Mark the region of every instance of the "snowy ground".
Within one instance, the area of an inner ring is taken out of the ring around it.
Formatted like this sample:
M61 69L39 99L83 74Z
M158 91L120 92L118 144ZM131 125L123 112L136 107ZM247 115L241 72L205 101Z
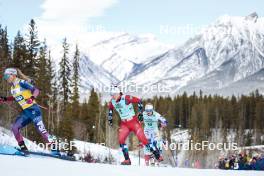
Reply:
M111 149L105 146L98 144L91 143L77 140L74 140L74 144L78 150L79 156L84 157L87 153L91 152L90 153L95 159L99 158L103 162L105 158L109 158L109 154L114 159L114 163L116 163L120 164L124 159L121 149ZM138 155L137 153L130 152L130 158L132 162L132 165L137 165L139 164L139 160ZM144 159L142 158L141 157L140 163L144 163ZM142 150L141 152L143 152Z
M74 140L74 145L77 149L78 150L78 154L76 155L77 159L80 157L85 157L89 152L94 158L95 159L100 159L100 161L103 161L111 155L111 156L114 160L113 162L118 164L122 161L124 160L123 155L120 149L109 149L108 147L98 144L91 143L77 140ZM11 131L2 127L0 127L0 144L5 145L18 147L17 143ZM48 152L31 141L25 138L24 139L26 144L28 148L32 151L41 151ZM139 159L137 153L135 154L132 152L130 152L130 157L133 165L138 165L139 163ZM140 162L144 164L144 160L142 157L140 161Z
M80 176L84 175L89 176L141 176L145 175L154 176L177 176L175 175L184 176L211 176L215 175L220 176L263 176L264 172L258 171L235 171L213 170L203 170L193 169L156 167L134 166L122 166L118 165L98 164L93 164L78 162L65 161L57 159L46 158L40 157L32 157L28 158L16 156L8 156L0 155L0 166L1 175L6 176L45 176L49 175L66 176Z
M23 157L15 156L10 156L0 155L0 171L1 175L6 176L19 176L23 175L30 176L48 176L46 175L71 176L93 175L100 176L141 176L145 175L158 176L173 176L177 175L184 176L209 176L213 175L224 176L258 176L263 175L264 172L248 171L234 171L212 170L204 170L190 169L166 167L156 167L136 166L138 163L138 157L131 153L131 157L133 166L126 166L102 164L93 164L81 162L77 162L65 161L57 159L38 156ZM122 154L119 150L111 149L100 145L76 140L75 143L77 147L79 152L79 156L85 155L87 152L91 152L94 157L103 160L104 158L109 156L109 152L113 156L118 163L123 158ZM0 144L15 146L17 145L12 133L8 130L0 127ZM26 140L26 144L31 144L33 150L44 150L39 148L30 141ZM141 159L141 165L145 162Z

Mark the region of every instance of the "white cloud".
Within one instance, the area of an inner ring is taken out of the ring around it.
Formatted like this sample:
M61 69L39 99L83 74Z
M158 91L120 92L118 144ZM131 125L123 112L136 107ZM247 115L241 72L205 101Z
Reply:
M44 11L41 18L47 20L67 19L68 20L70 19L80 21L85 21L88 19L87 18L100 16L103 15L104 11L108 8L114 5L117 1L118 0L45 0L43 4L42 3L42 7Z
M54 52L56 58L60 54L59 50L61 45L60 44L63 38L66 37L72 45L77 42L80 44L80 47L84 47L90 44L92 44L101 40L108 36L114 35L114 33L108 32L103 29L97 26L92 27L94 31L91 31L91 27L89 23L91 18L98 17L104 15L105 11L110 8L116 4L118 0L45 0L41 6L43 12L40 17L35 18L38 27L39 35L41 39L46 38L49 45Z

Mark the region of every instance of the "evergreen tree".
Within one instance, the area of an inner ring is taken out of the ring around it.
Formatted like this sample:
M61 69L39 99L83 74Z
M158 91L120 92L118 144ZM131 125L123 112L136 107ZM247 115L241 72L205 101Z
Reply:
M45 40L39 50L39 55L37 59L37 66L38 70L36 70L36 84L41 91L41 93L38 98L40 103L43 104L45 99L47 95L50 91L51 86L50 83L50 78L48 78L48 57L46 41Z
M69 45L66 38L64 38L62 44L63 51L63 55L61 60L59 64L60 65L59 74L59 82L60 88L59 92L62 102L62 112L58 115L61 116L59 123L59 126L58 135L68 140L68 142L73 139L74 135L73 128L73 121L71 115L70 117L71 111L69 104L69 100L71 96L71 92L70 88L71 84L71 73L69 57Z
M77 118L78 118L79 114L79 68L80 70L79 66L80 54L79 50L78 45L76 45L75 54L74 52L73 67L73 75L72 79L73 83L73 93L71 98L72 102L72 117Z
M85 124L85 125L84 129L81 129L82 132L83 130L83 132L80 137L83 140L87 141L89 139L88 132L88 126L87 124L89 123L89 119L88 104L87 100L85 99L81 106L80 115L80 119L81 123Z
M6 68L10 66L12 61L11 58L11 48L9 44L7 29L7 27L3 28L2 28L0 24L0 72L1 78L5 69ZM6 117L3 119L2 117L2 123L7 123L11 121L12 113L13 110L8 106L1 106L0 108L0 112L1 116ZM0 95L2 96L6 96L10 94L10 90L9 86L5 80L4 82L4 79L0 79ZM16 113L15 111L14 113Z
M97 94L93 88L91 91L91 92L88 103L87 107L88 111L88 119L86 119L87 124L88 128L89 138L92 142L96 142L96 138L95 140L96 134L96 127L99 125L97 124L98 122L99 108L100 104L98 95Z
M3 30L3 27L2 29L0 24L0 59L2 68L5 67L11 66L10 65L12 61L11 58L11 48L9 44L7 29L7 28L6 26Z
M52 103L54 107L55 107L57 103L59 93L58 82L56 72L54 65L54 61L53 63L51 56L51 51L49 51L48 54L48 77L50 78L51 86L51 93L50 91L51 99ZM56 108L52 108L54 109Z
M59 62L60 68L59 72L60 84L60 95L62 96L63 108L63 112L65 112L67 108L69 102L69 98L71 94L70 86L71 84L71 73L69 57L69 45L66 38L64 38L63 41L62 45L63 49L63 54L60 64Z
M27 47L24 39L19 30L14 40L13 49L13 62L12 66L16 68L18 68L23 72L24 72L26 67L27 51Z
M55 127L57 126L56 123L57 121L56 114L55 110L57 109L57 100L58 94L57 81L56 74L53 61L52 61L51 57L51 53L52 52L48 51L47 70L47 81L49 85L49 89L47 90L48 102L49 111L48 114L48 128L51 132L55 132L56 131Z
M26 63L26 68L30 68L32 69L27 69L25 73L29 76L33 78L35 77L36 72L37 68L37 64L36 57L38 53L39 49L40 43L38 39L38 34L36 24L34 20L32 19L31 18L29 25L28 32L29 32L27 36L27 41L28 55Z

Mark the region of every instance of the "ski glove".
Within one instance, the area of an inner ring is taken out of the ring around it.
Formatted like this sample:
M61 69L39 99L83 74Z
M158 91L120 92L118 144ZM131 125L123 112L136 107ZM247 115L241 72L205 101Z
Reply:
M33 95L32 97L27 100L27 104L32 104L35 98Z
M141 100L140 100L138 104L138 111L139 113L143 113L143 104Z
M165 122L163 122L161 123L161 127L166 127L168 123L166 120Z
M143 115L144 114L140 113L138 115L138 119L141 123L143 120Z

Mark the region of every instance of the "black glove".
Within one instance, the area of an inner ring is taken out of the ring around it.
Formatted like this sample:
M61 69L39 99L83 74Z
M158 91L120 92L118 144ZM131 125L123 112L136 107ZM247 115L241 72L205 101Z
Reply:
M140 122L143 121L143 114L141 113L138 114L138 119Z

